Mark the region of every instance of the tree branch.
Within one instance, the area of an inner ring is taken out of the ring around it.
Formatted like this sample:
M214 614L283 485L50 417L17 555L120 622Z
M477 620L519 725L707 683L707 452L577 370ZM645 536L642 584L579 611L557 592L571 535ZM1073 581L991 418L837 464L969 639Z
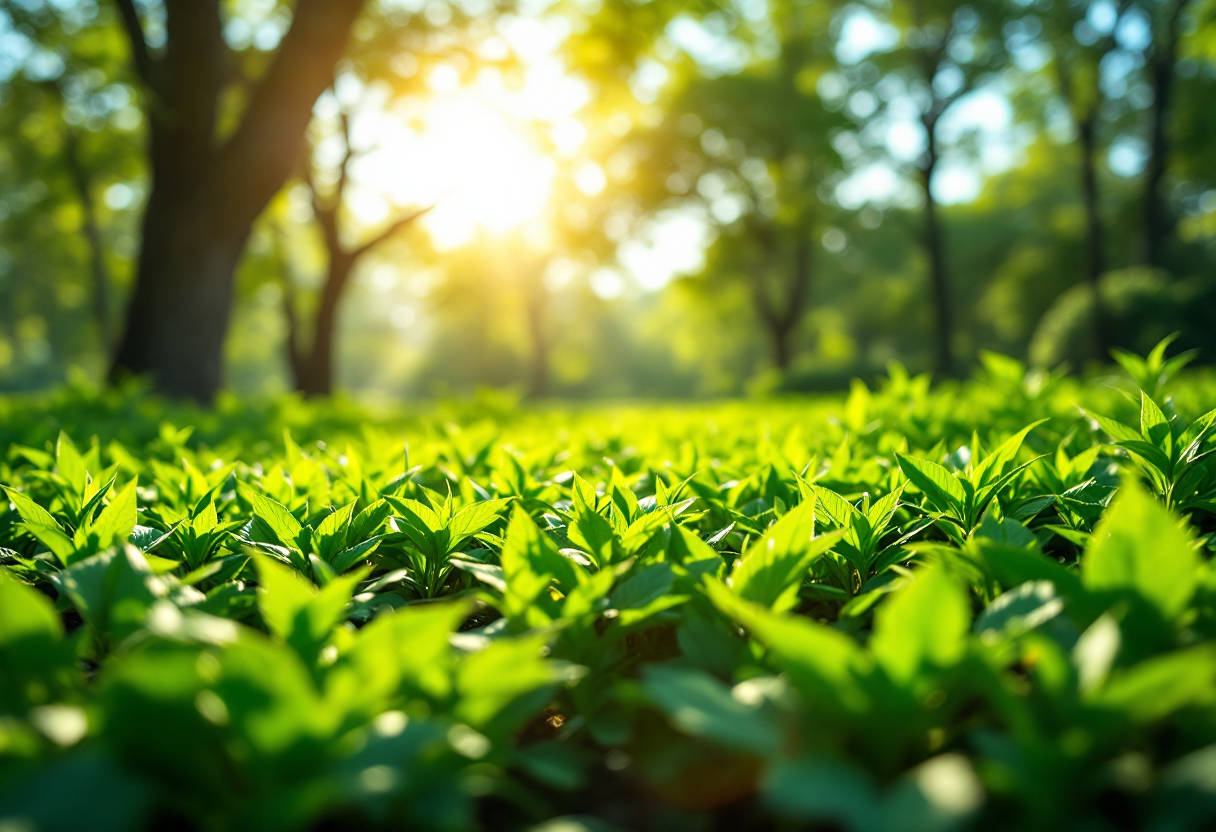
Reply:
M349 114L344 108L340 110L339 115L344 145L344 151L339 166L339 174L333 198L335 208L342 203L349 178L349 167L353 154L351 144L351 130Z
M392 237L409 225L432 210L436 206L432 205L398 219L368 241L357 247L351 253L352 259L356 259L367 253L368 251Z
M270 66L252 96L242 122L221 151L215 167L217 186L222 190L223 216L238 227L252 221L291 173L299 154L315 100L333 82L333 71L344 52L350 30L366 0L298 0L294 20Z
M156 71L155 62L149 50L141 21L133 0L115 0L122 24L132 50L132 59L138 78L150 89L156 89Z
M301 176L311 195L311 206L315 217L321 228L327 251L331 257L342 253L341 241L337 225L337 216L338 202L331 201L327 204L321 197L314 178L310 160L305 160Z

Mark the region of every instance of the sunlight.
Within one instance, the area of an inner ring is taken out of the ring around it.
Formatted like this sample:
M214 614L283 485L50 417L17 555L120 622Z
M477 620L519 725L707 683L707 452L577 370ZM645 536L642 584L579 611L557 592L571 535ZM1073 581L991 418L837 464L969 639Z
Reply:
M465 243L480 230L502 233L538 216L549 202L556 167L531 137L506 114L482 99L476 91L462 91L427 104L426 111L410 119L422 129L412 130L403 121L384 120L377 149L365 157L362 187L398 206L436 206L422 221L437 247L447 250Z
M560 158L575 153L585 140L586 132L573 116L586 100L586 88L548 60L526 67L522 84L510 87L496 69L483 69L472 83L461 84L457 71L445 65L432 69L426 81L433 94L369 114L360 127L365 145L372 149L361 157L351 208L362 223L375 226L407 207L434 206L421 223L439 251L463 246L480 233L504 234L540 218L550 205ZM593 180L597 171L581 171L581 185L586 191L604 187Z

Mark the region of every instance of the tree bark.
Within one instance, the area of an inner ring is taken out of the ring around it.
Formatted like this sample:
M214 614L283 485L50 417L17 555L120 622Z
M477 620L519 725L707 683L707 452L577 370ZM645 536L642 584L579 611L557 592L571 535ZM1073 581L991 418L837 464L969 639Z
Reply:
M926 119L924 124L928 146L920 169L925 200L925 232L924 245L927 258L931 295L933 300L935 323L933 342L935 372L940 377L950 377L954 372L953 344L953 320L952 301L947 264L945 258L943 235L937 204L932 192L932 183L939 156L936 139L936 120Z
M765 252L765 268L757 270L751 282L753 301L758 315L764 325L770 346L770 358L774 367L783 374L787 372L794 359L794 341L807 305L813 277L813 241L811 237L812 222L804 221L796 231L787 279L783 281L781 275L787 273L780 266L783 257L780 246L771 228L764 226L756 227L755 232ZM778 296L775 302L764 275L769 274L777 269Z
M237 129L224 144L217 142L217 118L226 75L226 48L222 36L219 0L169 0L166 4L166 45L162 57L152 57L130 0L117 0L131 43L133 63L148 91L149 152L151 189L142 227L142 244L126 324L110 373L112 381L131 374L148 376L156 391L205 403L211 401L221 382L223 348L229 321L235 273L255 218L286 181L298 159L314 101L329 84L349 31L365 0L298 0L292 25L251 99Z
M347 254L339 254L331 259L326 281L322 289L316 314L311 348L298 359L295 382L297 390L307 397L320 397L332 395L334 387L334 347L337 315L340 302L354 265L354 260Z
M1166 11L1165 29L1155 46L1147 66L1153 91L1153 101L1150 111L1150 152L1146 168L1144 207L1144 258L1148 265L1165 269L1167 265L1167 243L1173 228L1173 221L1163 189L1170 149L1167 128L1173 92L1182 16L1190 0L1175 0Z
M1105 271L1104 235L1099 187L1096 168L1097 143L1096 128L1096 113L1092 112L1077 123L1078 143L1080 151L1081 189L1086 225L1086 280L1090 288L1093 300L1091 328L1091 346L1094 360L1105 361L1109 346L1104 305L1101 290L1102 277Z

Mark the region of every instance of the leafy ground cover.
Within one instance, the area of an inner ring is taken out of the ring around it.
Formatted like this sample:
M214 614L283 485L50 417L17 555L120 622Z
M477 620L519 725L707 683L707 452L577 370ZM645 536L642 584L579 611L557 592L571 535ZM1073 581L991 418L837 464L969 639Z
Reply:
M410 413L285 401L193 411L129 392L5 400L0 406L0 484L0 829L15 830L579 829L692 830L827 828L848 830L1205 829L1216 823L1216 439L1216 377L1183 372L1157 355L1123 358L1124 376L1077 381L990 355L976 380L936 388L896 367L876 391L857 384L848 397L720 405L521 409L490 399Z

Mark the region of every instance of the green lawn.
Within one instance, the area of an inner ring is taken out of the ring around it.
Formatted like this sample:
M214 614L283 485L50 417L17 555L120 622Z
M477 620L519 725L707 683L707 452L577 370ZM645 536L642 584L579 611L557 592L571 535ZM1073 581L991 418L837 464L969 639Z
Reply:
M1216 464L1216 376L1142 362L1123 375L1077 381L992 358L977 380L934 388L897 370L879 389L830 398L688 405L520 406L494 395L404 410L278 400L198 411L129 392L73 392L0 402L0 484L0 779L0 830L590 829L673 830L822 828L851 830L1210 829L1216 822Z

